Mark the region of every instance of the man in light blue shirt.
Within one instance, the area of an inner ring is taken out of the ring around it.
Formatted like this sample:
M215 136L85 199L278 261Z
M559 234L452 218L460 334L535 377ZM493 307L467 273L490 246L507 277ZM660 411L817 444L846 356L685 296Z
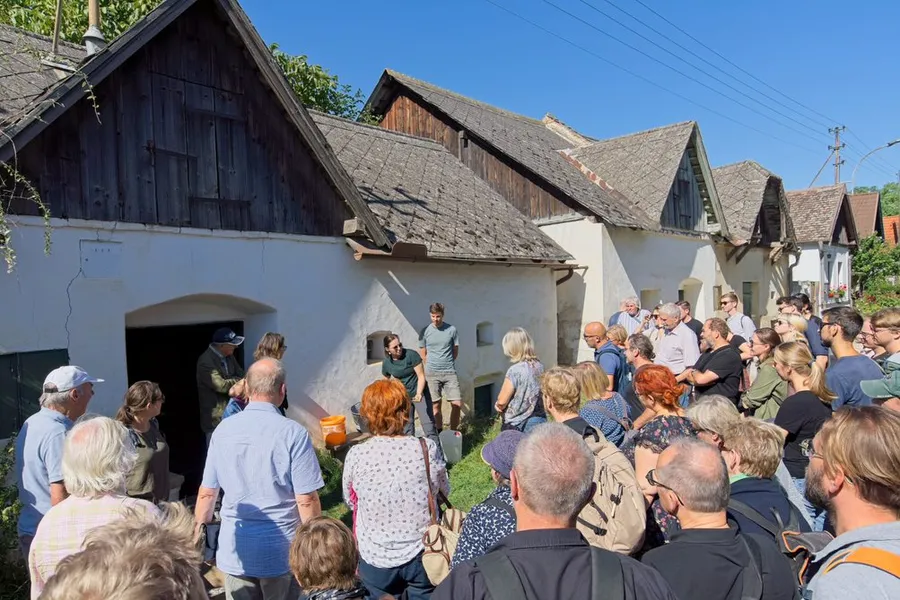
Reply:
M667 303L659 308L659 318L664 326L664 335L660 340L656 352L655 363L669 368L676 377L677 382L683 382L686 378L688 369L694 366L700 357L699 343L693 331L681 321L682 317L681 309L673 303Z
M65 499L66 494L61 468L64 439L74 421L83 415L93 394L93 384L104 381L88 375L86 371L76 366L64 366L50 372L44 382L40 399L41 410L25 421L17 437L15 453L16 459L15 469L22 508L18 523L20 549L27 561L29 549L39 523L50 508Z
M224 489L216 559L217 567L226 574L225 589L227 599L293 600L299 596L298 586L289 569L289 550L296 530L300 523L321 514L321 506L317 491L324 485L318 461L308 431L298 423L281 415L278 409L285 397L285 372L281 362L270 357L255 362L246 373L246 386L249 402L242 412L222 421L212 434L195 513L197 527L212 520L213 509L220 489Z
M429 391L431 395L436 428L439 432L443 426L443 422L441 402L443 397L451 404L450 429L456 431L459 427L462 405L461 390L455 363L458 357L459 347L458 333L455 327L444 321L444 306L440 303L433 303L430 307L431 323L420 331L419 345Z

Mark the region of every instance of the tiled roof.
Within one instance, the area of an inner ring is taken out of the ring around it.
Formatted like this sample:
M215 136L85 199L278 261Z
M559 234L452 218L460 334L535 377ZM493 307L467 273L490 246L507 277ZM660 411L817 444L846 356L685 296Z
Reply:
M794 227L796 241L801 243L812 242L827 242L832 239L836 222L843 199L846 194L846 188L844 184L834 185L786 192L788 208Z
M64 65L70 65L74 68L85 56L85 48L60 40L57 58L51 59L50 54L52 44L50 39L5 25L0 25L0 128L18 120L30 103L52 85L71 74L64 70L54 68L42 63L43 59Z
M900 242L900 216L890 216L884 217L885 240L888 245L892 247L897 246Z
M675 179L681 161L695 127L695 122L684 122L598 142L570 150L568 154L626 196L648 216L658 222Z
M781 185L781 178L767 170L756 162L749 160L716 168L712 171L719 199L722 205L729 231L735 239L746 242L751 239L769 181L774 178ZM784 193L783 187L780 187L782 198Z
M877 191L873 193L859 194L848 195L851 208L857 228L857 233L861 238L870 236L875 233L880 211L880 195Z
M370 107L379 95L386 79L391 78L414 92L470 133L477 136L558 189L578 204L607 223L618 226L657 230L659 226L631 206L627 199L590 181L558 152L572 146L571 142L552 131L541 121L497 108L388 69L369 101Z
M430 258L487 259L560 261L572 258L523 215L441 145L435 142L318 113L311 112L313 118L357 186L366 202L393 241L425 245Z

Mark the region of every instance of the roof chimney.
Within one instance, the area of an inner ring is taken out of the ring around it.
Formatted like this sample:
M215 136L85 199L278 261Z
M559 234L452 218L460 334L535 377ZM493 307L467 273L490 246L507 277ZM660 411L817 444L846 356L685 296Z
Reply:
M99 52L107 45L100 29L100 13L99 0L88 0L89 26L83 37L87 55L89 57Z

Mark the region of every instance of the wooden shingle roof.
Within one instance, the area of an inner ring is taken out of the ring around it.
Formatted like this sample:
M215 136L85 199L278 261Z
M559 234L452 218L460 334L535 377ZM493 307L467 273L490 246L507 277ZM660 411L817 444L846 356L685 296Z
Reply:
M881 217L880 195L877 191L873 193L859 194L849 195L849 199L851 208L857 228L858 235L861 237L867 237L872 235L877 232L881 233L879 225Z
M0 128L19 119L24 113L32 102L46 90L69 75L71 71L55 68L50 64L55 63L60 66L74 68L85 56L84 48L61 40L58 46L58 53L56 57L50 58L52 43L48 38L5 25L0 25Z
M801 243L818 242L828 242L832 240L835 228L840 211L846 197L846 186L843 184L833 185L786 192L788 208L794 227L796 241Z
M650 218L658 222L662 213L684 154L690 147L694 147L696 152L695 171L712 222L720 221L713 184L706 180L711 179L709 166L705 162L705 150L696 147L701 145L697 124L693 122L683 122L610 139L598 141L566 151L566 153L624 195Z
M313 118L392 241L426 246L429 258L488 260L500 260L514 262L553 262L569 260L570 256L521 213L441 145L436 142L311 111Z
M778 188L779 202L783 211L787 213L785 192L781 178L754 161L749 160L719 167L712 170L718 194L729 230L735 241L747 242L751 240L767 187L773 182ZM784 215L789 231L782 233L783 237L792 237L791 228L786 215Z
M558 151L571 147L571 142L555 133L541 121L495 107L391 70L386 70L368 101L367 106L376 112L383 111L392 98L391 89L396 84L402 85L467 131L551 185L595 216L612 225L645 229L658 229L658 224L634 208L623 196L591 182Z

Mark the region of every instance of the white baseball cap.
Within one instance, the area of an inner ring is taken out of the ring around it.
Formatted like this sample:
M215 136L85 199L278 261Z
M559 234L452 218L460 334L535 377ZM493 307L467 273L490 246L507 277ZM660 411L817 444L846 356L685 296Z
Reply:
M101 383L105 380L92 377L83 369L74 365L60 367L50 372L45 379L44 384L45 389L48 385L54 387L56 392L62 392L74 389L86 383Z

